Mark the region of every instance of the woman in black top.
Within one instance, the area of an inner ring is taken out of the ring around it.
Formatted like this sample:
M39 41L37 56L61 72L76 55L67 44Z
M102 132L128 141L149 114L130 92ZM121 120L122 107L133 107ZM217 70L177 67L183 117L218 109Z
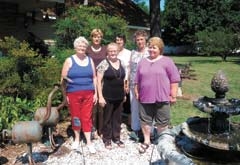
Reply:
M124 100L125 95L124 86L124 81L126 77L125 66L117 57L119 50L117 43L110 43L107 47L107 58L100 63L97 67L97 76L98 84L97 84L99 99L99 103L102 108L103 106L103 119L104 123L103 124L102 133L103 137L102 138L106 148L110 149L112 148L111 141L115 143L120 147L124 147L124 143L120 140L121 120L122 104Z

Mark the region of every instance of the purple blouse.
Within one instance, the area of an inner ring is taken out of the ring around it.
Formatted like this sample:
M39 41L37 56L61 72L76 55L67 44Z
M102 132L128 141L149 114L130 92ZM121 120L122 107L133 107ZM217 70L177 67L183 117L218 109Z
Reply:
M147 58L142 59L139 63L137 69L137 71L135 79L135 84L138 84L139 92L139 99L141 103L152 103L159 102L170 101L170 90L171 92L170 85L172 83L178 83L180 80L180 75L176 66L171 58L164 56L163 55L160 59L154 62L150 62Z

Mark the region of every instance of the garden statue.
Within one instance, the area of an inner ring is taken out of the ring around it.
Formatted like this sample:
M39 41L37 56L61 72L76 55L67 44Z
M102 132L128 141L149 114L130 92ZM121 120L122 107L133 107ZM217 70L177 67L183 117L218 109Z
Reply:
M43 127L49 127L48 135L51 146L53 149L57 146L56 145L54 141L53 136L51 129L54 125L55 127L59 120L59 113L58 111L65 106L65 96L63 93L63 102L57 107L52 107L52 98L54 94L58 89L59 91L59 85L55 84L53 89L50 93L48 97L47 106L45 107L41 107L36 110L34 117L35 120L31 121L20 121L15 124L12 129L13 130L6 130L6 129L2 131L2 140L11 140L13 143L18 144L26 143L28 145L29 149L28 153L29 164L34 164L34 160L32 158L32 143L37 142L38 142L42 139L43 133Z

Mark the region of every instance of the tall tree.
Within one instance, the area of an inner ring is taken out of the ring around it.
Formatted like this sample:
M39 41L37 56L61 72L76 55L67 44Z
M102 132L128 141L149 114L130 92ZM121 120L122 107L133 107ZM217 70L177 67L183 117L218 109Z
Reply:
M233 3L238 4L237 0L233 1L233 0L229 1L223 0L210 0L212 1L204 0L165 0L165 9L163 13L164 25L164 30L163 37L165 41L169 44L175 45L188 44L194 43L196 39L196 33L204 30L213 31L221 27L228 27L234 31L239 31L240 19L240 15L239 10L234 10Z
M161 21L160 12L161 14L160 9L160 4L161 0L149 0L150 15L149 19L150 23L150 36L156 36L161 37L161 27L160 23ZM146 1L138 0L133 0L134 2L138 4L140 8L144 9L143 5L144 6L146 7L145 4L146 6Z
M160 0L150 0L150 36L153 37L151 36L156 36L161 37L161 33L160 20Z

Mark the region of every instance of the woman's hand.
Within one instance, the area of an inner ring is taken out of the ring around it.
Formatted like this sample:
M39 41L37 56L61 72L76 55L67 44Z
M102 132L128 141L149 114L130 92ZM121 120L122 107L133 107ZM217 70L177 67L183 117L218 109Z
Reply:
M138 85L136 83L134 87L134 92L136 100L139 100L139 96Z
M124 96L123 102L126 102L127 100L127 96Z
M177 97L173 96L170 96L170 104L175 104L177 101Z
M130 89L129 88L129 84L127 80L125 80L124 83L124 89L125 93L127 93L128 94Z
M124 89L126 94L128 94L130 90L129 87L125 87L125 89Z
M105 107L106 103L105 99L102 97L100 97L99 100L99 104L102 108Z
M135 93L135 96L136 100L139 100L139 95L136 91Z
M95 106L97 104L98 100L98 98L96 92L93 96L93 101Z

